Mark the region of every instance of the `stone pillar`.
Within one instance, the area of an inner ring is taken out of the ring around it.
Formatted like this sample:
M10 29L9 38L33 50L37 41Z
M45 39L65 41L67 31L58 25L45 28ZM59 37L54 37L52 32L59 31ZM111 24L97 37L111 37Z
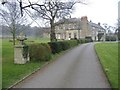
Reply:
M25 45L15 45L14 50L14 63L17 64L25 64L28 60L29 62L29 55L28 50L26 51L27 50L23 50L25 49Z
M106 30L104 33L103 41L105 42L106 40Z

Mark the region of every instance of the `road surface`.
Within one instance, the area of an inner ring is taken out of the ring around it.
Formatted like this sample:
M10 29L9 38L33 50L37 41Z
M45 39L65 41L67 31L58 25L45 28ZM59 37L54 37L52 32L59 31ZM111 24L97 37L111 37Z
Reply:
M15 88L110 88L110 86L106 77L103 71L100 63L95 52L94 47L94 43L87 43L89 44L78 45L80 46L76 47L69 51L65 54L59 58L55 61L49 64L45 67L40 70L31 76L29 77L25 80L14 87Z

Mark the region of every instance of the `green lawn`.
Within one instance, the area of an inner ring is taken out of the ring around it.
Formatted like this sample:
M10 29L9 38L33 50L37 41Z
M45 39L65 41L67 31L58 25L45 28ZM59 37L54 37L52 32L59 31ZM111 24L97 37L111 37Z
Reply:
M1 60L2 56L2 40L0 38L0 90L1 90L2 86L2 58Z
M30 62L24 65L18 65L14 64L14 52L12 42L9 42L9 40L3 40L2 43L2 88L7 88L12 85L16 82L23 78L25 76L29 74L38 68L39 68L48 62ZM43 39L34 39L36 40L32 39L28 39L27 42L26 40L27 44L38 43L45 43L49 42L49 39L45 39L45 38ZM52 55L52 59L50 60L56 60L56 58L57 58L66 52L64 51L58 54ZM30 42L33 41L35 42Z
M2 88L6 88L13 84L14 83L19 80L23 77L27 75L32 72L46 63L47 62L39 62L41 63L35 62L30 62L24 65L18 65L14 64L14 49L11 41L10 43L9 40L3 40L2 43L2 77L3 75L2 80ZM37 40L35 40L34 43L48 42L49 40L44 41L44 38L43 40L41 39Z
M38 43L46 43L50 41L50 39L48 38L29 38L25 41L27 44Z
M111 82L112 88L118 88L118 43L99 43L95 45L96 50L102 64L105 70L110 82Z

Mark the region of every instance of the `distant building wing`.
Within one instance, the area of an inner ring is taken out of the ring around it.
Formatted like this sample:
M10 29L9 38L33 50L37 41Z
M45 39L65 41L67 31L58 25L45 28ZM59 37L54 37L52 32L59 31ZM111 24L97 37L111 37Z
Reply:
M91 22L89 22L89 24L90 26L98 29L98 30L102 30L105 31L105 29L101 26L95 23Z

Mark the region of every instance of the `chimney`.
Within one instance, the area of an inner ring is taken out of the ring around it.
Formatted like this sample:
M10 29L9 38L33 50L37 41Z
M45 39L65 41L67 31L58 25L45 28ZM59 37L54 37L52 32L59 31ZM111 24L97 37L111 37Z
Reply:
M83 16L82 18L81 16L81 21L88 21L88 20L87 16Z
M100 22L98 22L99 27L100 26Z

